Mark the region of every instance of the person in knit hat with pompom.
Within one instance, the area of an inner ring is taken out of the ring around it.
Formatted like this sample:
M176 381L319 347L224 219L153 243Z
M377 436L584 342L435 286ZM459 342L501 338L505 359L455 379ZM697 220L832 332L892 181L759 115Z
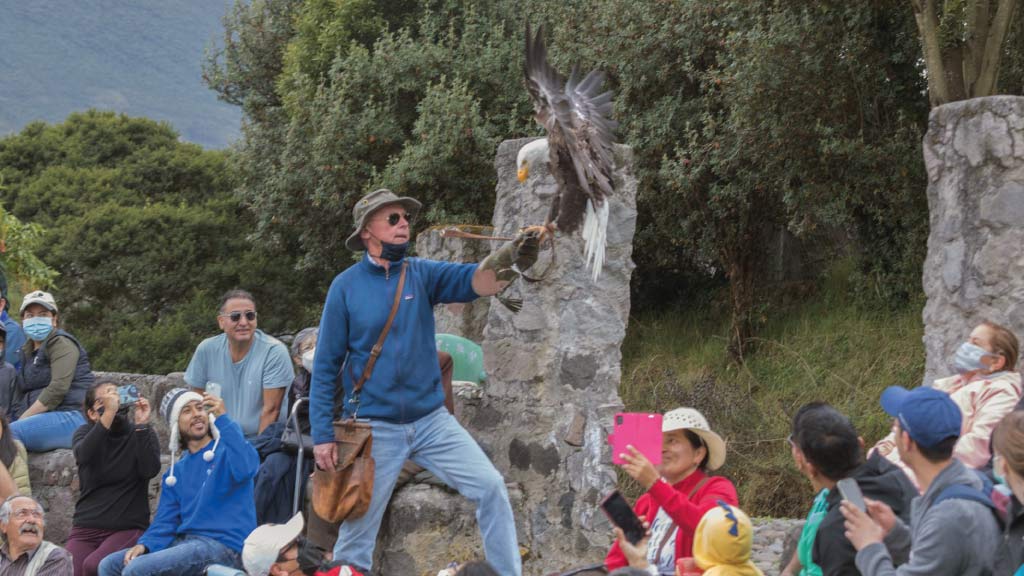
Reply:
M201 576L208 565L217 564L242 568L241 553L245 539L256 527L253 487L259 464L258 452L246 441L239 425L227 416L222 399L206 394L202 395L184 388L176 388L167 392L161 403L160 412L170 427L171 466L164 476L156 516L136 546L110 555L99 566L99 576L140 576L166 574Z

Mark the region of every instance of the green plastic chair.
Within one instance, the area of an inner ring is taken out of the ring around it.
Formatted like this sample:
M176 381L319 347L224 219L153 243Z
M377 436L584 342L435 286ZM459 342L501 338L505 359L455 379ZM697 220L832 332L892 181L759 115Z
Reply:
M486 373L483 367L483 352L481 346L470 340L453 334L436 334L435 338L437 350L449 353L453 358L453 381L467 381L479 385L486 381Z

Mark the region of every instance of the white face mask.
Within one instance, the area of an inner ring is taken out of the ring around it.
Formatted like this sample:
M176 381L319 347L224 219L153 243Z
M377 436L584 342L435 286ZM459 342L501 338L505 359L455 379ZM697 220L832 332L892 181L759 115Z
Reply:
M301 362L303 367L307 372L312 373L314 359L315 349L310 349L304 353L301 357Z

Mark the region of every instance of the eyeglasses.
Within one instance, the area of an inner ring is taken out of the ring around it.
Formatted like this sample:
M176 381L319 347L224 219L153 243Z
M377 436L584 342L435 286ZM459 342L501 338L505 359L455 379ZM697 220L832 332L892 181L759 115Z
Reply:
M412 214L406 213L401 213L395 212L390 214L385 218L388 224L393 227L399 224L400 219L404 218L407 223L411 226L414 218Z
M786 439L787 441L791 446L791 447L795 448L797 447L795 443L793 438L793 434L789 434Z
M250 322L255 321L257 317L257 312L249 310L243 313L238 311L227 314L222 314L218 316L229 318L231 322L238 323L244 315L245 319Z

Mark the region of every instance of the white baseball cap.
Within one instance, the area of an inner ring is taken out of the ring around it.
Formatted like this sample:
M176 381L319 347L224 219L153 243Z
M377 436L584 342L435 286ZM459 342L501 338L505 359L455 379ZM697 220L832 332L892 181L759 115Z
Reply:
M245 539L242 555L242 560L246 573L250 576L267 576L272 565L277 562L282 551L293 543L303 530L303 518L300 511L285 524L266 524L258 527Z
M32 304L38 304L52 312L59 312L53 296L49 293L41 290L37 290L30 293L25 296L20 307L19 313L23 313L28 306Z
M704 442L708 451L707 468L712 471L721 467L726 459L726 445L724 440L716 433L712 431L705 417L698 410L691 408L682 407L667 412L663 417L662 431L667 432L678 430L689 430L699 436Z

